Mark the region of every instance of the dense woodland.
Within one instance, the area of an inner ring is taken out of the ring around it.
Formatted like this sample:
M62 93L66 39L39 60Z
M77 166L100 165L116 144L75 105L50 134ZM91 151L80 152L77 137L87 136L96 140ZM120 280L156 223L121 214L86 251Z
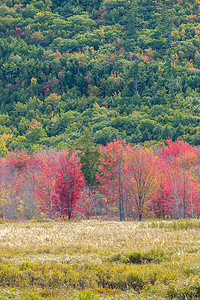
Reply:
M26 0L0 0L0 152L2 157L11 149L24 149L32 153L38 150L51 148L62 149L76 148L75 144L82 138L85 128L89 129L95 145L100 144L105 145L114 139L123 139L130 144L153 145L170 136L173 140L180 139L196 146L200 144L199 122L200 118L199 102L200 96L200 24L200 0L100 0L96 1L82 0L51 0L32 1Z
M199 200L200 177L199 173L200 113L200 0L176 0L70 0L66 1L54 0L29 1L7 0L0 0L0 214L2 218L30 218L44 215L51 218L105 216L113 216L122 220L147 216L182 218L199 216Z

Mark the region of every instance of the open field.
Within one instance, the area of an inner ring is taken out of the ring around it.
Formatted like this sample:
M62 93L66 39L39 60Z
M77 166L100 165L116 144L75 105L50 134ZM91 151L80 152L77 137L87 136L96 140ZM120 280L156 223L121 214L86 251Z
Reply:
M140 222L110 222L90 221L59 223L49 222L11 223L0 223L0 299L77 299L81 300L106 299L200 299L200 220L158 221L152 220Z

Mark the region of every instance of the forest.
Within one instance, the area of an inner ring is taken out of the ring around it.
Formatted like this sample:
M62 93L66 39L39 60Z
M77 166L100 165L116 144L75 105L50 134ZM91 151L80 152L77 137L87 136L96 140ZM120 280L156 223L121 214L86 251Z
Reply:
M174 142L177 138L195 146L200 145L200 133L199 129L200 113L199 105L200 93L199 85L200 61L200 0L101 0L97 1L75 0L62 1L58 0L0 0L0 156L5 157L9 151L22 150L31 154L42 150L55 149L59 152L63 149L77 149L77 145L84 136L84 131L88 129L95 145L105 145L111 141L123 139L132 146L137 145L147 147L159 145L161 140L171 138Z
M130 220L142 220L142 218L166 218L181 219L199 217L200 197L200 150L183 141L167 139L166 144L154 149L150 148L133 147L122 140L115 140L104 146L94 148L88 143L83 151L55 150L45 150L31 154L24 152L12 152L0 160L0 215L2 219L26 220L43 218L57 220L64 220L74 218L117 220L123 221Z
M53 219L79 217L112 217L119 220L136 219L140 220L144 217L183 218L199 216L199 155L200 133L199 129L200 115L200 52L200 1L176 0L130 0L76 1L44 0L38 1L0 0L0 180L0 213L2 218L17 219L29 219L41 216Z

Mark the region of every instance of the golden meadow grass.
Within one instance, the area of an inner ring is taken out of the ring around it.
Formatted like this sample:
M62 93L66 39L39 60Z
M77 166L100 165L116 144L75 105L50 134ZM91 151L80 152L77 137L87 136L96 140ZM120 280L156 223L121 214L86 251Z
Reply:
M91 221L67 222L56 222L4 223L0 224L0 299L80 299L84 300L99 299L200 299L200 220L161 221L125 222L106 222L93 220Z

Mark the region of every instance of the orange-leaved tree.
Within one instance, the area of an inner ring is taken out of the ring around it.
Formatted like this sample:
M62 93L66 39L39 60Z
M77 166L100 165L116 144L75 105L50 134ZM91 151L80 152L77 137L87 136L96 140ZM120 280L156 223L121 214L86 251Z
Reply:
M97 180L100 184L98 188L101 193L104 197L104 204L106 205L106 209L112 214L119 217L120 221L124 221L126 220L129 207L128 176L126 163L125 156L126 158L125 152L131 151L131 147L122 140L115 140L109 143L104 147L102 147L105 157L101 159L101 165L99 166L100 174L97 175Z
M158 157L156 157L151 149L132 148L128 154L126 160L127 158L127 172L129 180L128 181L128 190L134 215L136 215L141 222L143 216L147 213L147 208L152 197L156 192L158 188L160 179L157 171L158 169L157 167L159 163Z

